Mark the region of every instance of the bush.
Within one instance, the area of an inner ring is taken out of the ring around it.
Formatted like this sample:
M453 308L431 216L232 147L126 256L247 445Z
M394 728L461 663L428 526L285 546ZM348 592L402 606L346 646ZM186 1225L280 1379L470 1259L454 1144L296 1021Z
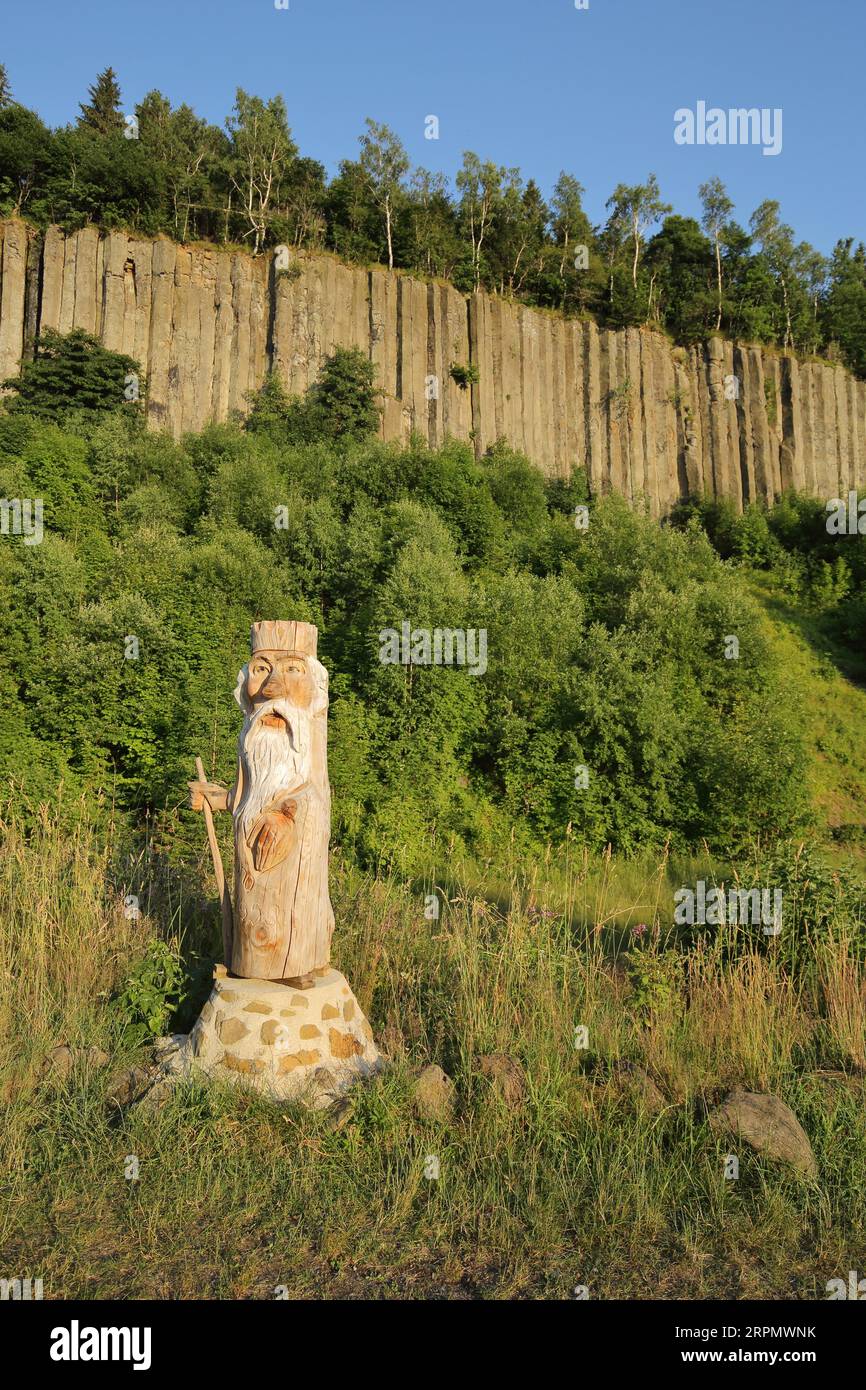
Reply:
M238 716L230 697L236 672L246 659L250 621L269 614L296 615L319 625L321 654L332 673L331 723L336 825L354 854L422 862L433 831L474 852L514 835L528 848L576 834L587 846L626 850L707 843L715 854L736 854L756 832L767 841L797 832L808 809L802 794L803 743L792 694L740 576L719 558L693 516L689 529L660 528L614 495L593 502L590 529L578 532L569 513L583 482L553 488L503 441L480 460L455 440L433 451L417 438L404 448L351 434L369 420L369 392L343 361L312 400L348 433L292 444L277 437L283 398L271 387L245 425L218 425L178 443L110 420L73 428L15 415L0 418L0 482L8 495L45 496L47 534L41 547L0 547L0 597L8 616L0 666L6 768L18 769L26 746L32 785L44 788L61 772L77 784L106 787L120 812L168 826L177 854L196 837L199 824L178 807L197 752L211 750L213 773L228 781L234 774ZM406 621L414 627L474 630L488 634L484 675L460 667L381 665L378 633ZM725 636L739 634L740 660L725 660ZM589 768L588 786L575 785L576 767ZM138 658L125 659L128 637L137 638Z
M338 348L324 363L317 381L303 397L290 397L275 373L269 374L261 388L247 398L251 407L244 423L247 431L264 435L281 444L303 444L319 440L344 443L365 440L378 429L380 413L374 381L375 367L359 349Z
M726 893L732 889L751 892L757 889L769 893L767 904L775 905L774 893L781 893L781 915L777 932L765 931L766 921L739 923L713 928L728 954L735 956L756 951L771 956L790 976L814 975L828 955L839 951L860 963L866 959L866 889L847 870L830 866L803 843L779 842L774 849L741 866L733 882L725 885Z
M131 1046L166 1034L171 1017L185 997L185 974L178 953L160 939L151 939L145 954L130 974L114 1000L114 1006L124 1022L125 1039Z
M477 365L473 363L465 364L452 363L450 369L450 377L463 391L476 384L481 380Z
M19 410L43 419L61 420L70 412L78 410L101 413L139 408L134 403L144 399L145 385L138 365L132 358L105 349L98 340L79 328L64 336L52 331L44 331L36 341L34 360L22 362L21 376L6 379L2 386L17 393L7 407L14 412Z

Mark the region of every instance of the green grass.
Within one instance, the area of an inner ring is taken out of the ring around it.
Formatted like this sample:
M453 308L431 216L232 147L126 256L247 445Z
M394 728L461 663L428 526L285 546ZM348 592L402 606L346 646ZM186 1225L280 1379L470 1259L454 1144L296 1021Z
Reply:
M827 1280L864 1262L866 1137L863 973L837 943L796 988L767 954L726 955L713 943L677 949L660 933L644 950L676 964L673 992L641 1005L630 983L618 895L639 899L644 921L669 871L665 862L645 870L575 857L555 884L558 909L544 906L545 870L515 878L509 902L452 885L439 921L425 920L423 891L395 881L368 878L335 860L336 963L348 976L393 1064L382 1078L354 1092L348 1123L334 1131L328 1117L217 1087L182 1086L156 1111L105 1104L112 1071L147 1056L129 1045L128 1018L110 1001L155 933L172 940L179 918L158 893L151 916L129 923L111 886L111 859L84 827L70 837L45 816L35 832L7 823L0 860L2 993L0 1074L5 1098L0 1239L4 1276L42 1276L49 1297L272 1298L278 1285L301 1297L567 1297L581 1283L598 1298L820 1298ZM820 1177L813 1183L709 1130L706 1109L735 1083L779 1094L791 1104L813 1142ZM435 1060L457 1083L456 1113L447 1124L422 1120L413 1106L413 1073ZM40 1058L58 1042L100 1045L113 1057L105 1071L80 1066L64 1085L39 1082ZM479 1070L478 1057L497 1050L518 1058L526 1075L525 1105L510 1110ZM614 1079L610 1065L620 1058L647 1069L665 1098L657 1114ZM188 912L183 950L214 955L217 923ZM740 1180L723 1179L724 1158L732 1150L740 1156ZM574 1048L575 1024L589 1027L589 1050ZM425 1157L441 1161L438 1182L424 1178ZM140 1161L137 1183L123 1176L130 1154Z
M841 647L829 638L820 615L811 615L787 602L781 591L762 576L752 580L752 588L767 612L770 639L782 658L791 683L798 692L802 721L801 727L809 750L810 777L805 792L816 811L816 840L832 863L852 865L862 871L866 863L866 660L847 647Z
M272 1298L280 1287L299 1298L567 1298L581 1284L596 1298L822 1298L827 1280L863 1264L866 1247L866 974L832 930L795 981L772 955L674 935L670 927L673 890L685 882L729 880L731 868L704 855L624 858L589 854L572 839L529 862L508 845L497 863L477 863L431 845L429 869L412 881L365 875L334 853L335 962L348 976L391 1062L385 1075L354 1092L346 1123L215 1085L181 1085L159 1109L121 1108L106 1098L116 1072L149 1061L125 983L154 940L164 941L190 972L190 992L174 1025L188 1028L209 989L207 967L220 948L207 858L167 868L154 846L140 852L136 868L147 913L136 922L124 915L118 848L89 828L86 804L78 817L42 810L35 824L7 813L0 852L0 1088L5 1107L0 1174L0 1263L4 1277L42 1276L47 1297ZM866 691L855 659L829 641L821 620L789 607L778 590L755 578L770 635L798 694L811 771L803 792L814 812L813 842L832 864L862 873L866 843ZM814 1183L711 1131L707 1111L735 1084L781 1096L791 1105L811 1140L820 1170ZM456 1081L456 1110L447 1124L423 1120L414 1106L414 1077L433 1060ZM479 1058L502 1051L518 1059L526 1078L525 1102L511 1110L480 1071ZM63 1084L42 1079L42 1059L58 1043L103 1048L112 1060L104 1070L83 1059ZM652 1076L664 1102L655 1110L616 1076L623 1060ZM664 982L656 992L637 985L633 927L648 923L640 957L644 978ZM722 1175L729 1151L741 1159L737 1182ZM577 1024L589 1028L589 1049L574 1047ZM425 917L425 897L437 894L440 918ZM427 1156L439 1158L439 1180L424 1177ZM138 1181L124 1177L130 1155L139 1161Z

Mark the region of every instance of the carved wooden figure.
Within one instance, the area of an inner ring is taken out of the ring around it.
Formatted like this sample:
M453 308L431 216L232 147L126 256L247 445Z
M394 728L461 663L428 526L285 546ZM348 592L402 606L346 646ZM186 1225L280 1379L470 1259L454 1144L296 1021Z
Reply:
M234 872L232 948L229 969L239 977L286 981L303 987L328 968L334 920L328 889L328 849L330 829L330 793L327 771L328 676L317 656L317 627L303 622L265 621L252 625L250 662L239 674L235 696L245 716L240 734L237 781L231 790L203 780L190 783L192 809L202 809L206 800L214 810L230 809L234 822Z

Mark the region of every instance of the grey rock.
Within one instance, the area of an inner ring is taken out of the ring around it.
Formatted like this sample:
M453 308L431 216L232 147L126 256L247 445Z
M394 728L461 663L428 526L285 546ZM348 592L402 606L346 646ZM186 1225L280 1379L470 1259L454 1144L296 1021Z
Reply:
M42 1074L43 1079L63 1082L71 1075L75 1061L73 1049L66 1045L59 1045L51 1050L47 1055L43 1063Z
M110 1080L106 1095L106 1099L113 1102L122 1107L130 1105L136 1100L140 1098L150 1085L154 1076L154 1072L146 1067L138 1066L118 1071Z
M327 1112L326 1127L330 1130L336 1132L343 1129L352 1117L354 1107L351 1099L347 1097L342 1097L333 1102L329 1107Z
M653 1078L645 1069L634 1063L624 1060L613 1063L609 1083L615 1094L625 1099L637 1110L656 1117L668 1108L668 1101Z
M82 1062L89 1067L99 1070L109 1064L110 1058L108 1054L95 1046L83 1047L72 1047L66 1044L55 1046L47 1055L42 1066L42 1079L62 1083L68 1080L75 1066Z
M807 1176L817 1176L817 1165L808 1137L790 1107L778 1097L768 1094L748 1092L736 1087L709 1116L710 1127L717 1133L732 1132L760 1153L770 1158L787 1163Z

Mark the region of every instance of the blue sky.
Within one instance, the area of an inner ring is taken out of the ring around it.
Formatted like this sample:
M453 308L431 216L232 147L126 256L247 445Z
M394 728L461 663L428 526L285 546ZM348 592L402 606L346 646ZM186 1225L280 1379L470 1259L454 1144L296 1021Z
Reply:
M866 238L862 98L866 52L866 8L861 0L590 0L589 10L578 11L573 0L289 0L289 10L277 11L272 0L132 0L39 0L39 4L6 6L0 50L16 96L53 125L73 120L97 71L112 64L120 78L127 112L153 86L222 125L238 85L261 96L283 93L300 150L334 171L341 157L354 157L365 116L386 122L401 136L414 162L454 175L465 148L534 176L548 195L561 169L573 173L586 188L585 206L593 222L604 220L604 202L618 182L635 183L656 172L664 198L682 213L698 212L697 185L717 173L726 184L742 224L763 198L776 198L798 237L828 253L839 236ZM673 141L674 111L702 100L709 106L783 108L783 151L770 158L757 146L679 146ZM441 121L439 141L424 139L424 117L433 114Z

